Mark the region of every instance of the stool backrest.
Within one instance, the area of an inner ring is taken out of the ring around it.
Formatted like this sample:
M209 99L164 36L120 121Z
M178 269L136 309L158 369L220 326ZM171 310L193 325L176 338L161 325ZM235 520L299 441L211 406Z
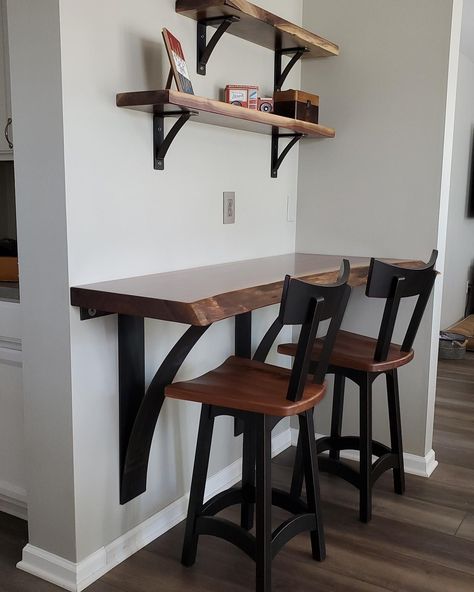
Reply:
M333 284L320 285L310 284L286 275L278 320L281 326L288 325L298 325L302 326L288 388L287 399L293 401L299 401L303 394L307 379L313 345L321 322L330 320L324 344L324 348L314 374L314 383L323 384L337 332L340 327L349 298L351 289L347 282L350 274L350 265L348 260L344 260L338 280Z
M434 249L429 262L425 266L414 269L409 269L374 259L371 260L366 290L366 296L376 298L382 298L387 300L385 307L374 357L375 361L385 361L387 358L393 334L401 300L408 297L418 297L401 349L402 353L411 351L418 330L425 310L433 288L437 273L434 268L439 253Z

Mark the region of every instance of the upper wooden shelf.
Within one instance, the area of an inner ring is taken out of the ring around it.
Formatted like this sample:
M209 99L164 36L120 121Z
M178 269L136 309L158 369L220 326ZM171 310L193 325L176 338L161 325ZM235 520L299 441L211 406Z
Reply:
M131 92L118 94L116 100L118 106L158 114L167 114L178 117L181 113L190 112L195 113L191 121L270 135L273 129L277 128L312 138L335 138L335 130L324 126L237 106L214 100L172 90L149 91Z
M176 0L176 12L193 19L199 21L228 16L234 16L239 17L239 21L232 24L228 31L231 34L272 50L277 50L298 47L306 47L309 51L303 55L303 59L335 56L339 55L339 46L257 6L245 0Z

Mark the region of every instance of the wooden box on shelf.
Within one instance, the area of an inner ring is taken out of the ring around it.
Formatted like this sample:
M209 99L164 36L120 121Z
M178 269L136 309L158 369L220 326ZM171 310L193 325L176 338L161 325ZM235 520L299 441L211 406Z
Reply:
M319 120L319 96L298 90L288 90L286 91L279 91L274 93L274 113L281 116L293 118L302 121L318 124Z

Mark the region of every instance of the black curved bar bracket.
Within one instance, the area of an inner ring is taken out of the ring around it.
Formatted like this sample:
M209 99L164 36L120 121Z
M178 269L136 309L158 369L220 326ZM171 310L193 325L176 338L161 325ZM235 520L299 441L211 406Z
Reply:
M306 47L295 47L293 48L281 49L275 51L274 87L274 91L280 91L286 79L293 68L303 55L310 50ZM282 64L282 59L283 55L293 55L287 66L283 69Z
M271 169L271 178L277 178L279 168L286 157L291 150L304 136L304 134L291 134L283 133L281 135L276 127L272 134L272 146ZM279 140L282 138L291 138L291 140L281 153L279 153Z
M181 129L190 118L191 116L199 114L197 112L189 111L168 111L170 112L155 113L153 118L154 158L154 166L155 170L164 170L164 163L165 157L172 143ZM164 119L168 117L175 117L178 116L177 120L166 136L165 135Z
M145 393L144 330L144 318L119 315L118 322L119 348L119 389L120 411L120 503L124 504L146 491L148 463L151 445L156 425L164 400L164 388L171 383L189 353L210 326L191 326L177 342L160 366L148 388Z
M229 16L210 18L199 21L197 25L197 73L201 75L206 75L208 61L219 41L224 34L233 23L240 21L240 17L229 15ZM219 25L216 31L208 43L207 42L207 26Z

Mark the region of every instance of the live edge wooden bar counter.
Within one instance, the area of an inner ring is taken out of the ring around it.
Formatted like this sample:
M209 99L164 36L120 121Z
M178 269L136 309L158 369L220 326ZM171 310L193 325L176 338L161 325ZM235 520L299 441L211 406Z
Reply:
M85 320L118 313L119 398L120 412L120 500L123 505L145 491L149 454L156 423L164 401L164 389L173 379L192 348L212 323L231 317L235 317L235 354L244 357L251 357L251 314L254 310L280 302L283 280L286 274L314 283L329 283L336 279L343 256L334 256L297 253L178 271L110 281L71 288L71 304L81 308L81 319ZM147 390L145 390L144 321L145 317L191 325L162 363ZM359 287L367 282L369 258L347 257L351 264L350 285ZM419 260L389 260L407 267L417 267L423 264ZM256 355L263 358L267 352L263 341ZM281 329L276 321L269 330L269 337Z

